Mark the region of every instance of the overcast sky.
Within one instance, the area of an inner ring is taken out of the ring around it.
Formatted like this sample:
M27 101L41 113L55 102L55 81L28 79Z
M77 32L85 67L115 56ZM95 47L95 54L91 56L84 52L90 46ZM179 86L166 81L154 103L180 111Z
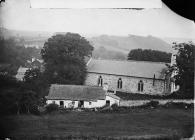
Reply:
M130 10L120 9L44 9L30 8L30 4L29 0L6 0L6 2L2 4L0 11L0 22L1 26L9 29L22 30L43 31L62 32L75 32L88 35L97 35L101 34L116 35L121 35L125 36L129 34L142 35L150 35L162 37L172 37L191 38L195 38L195 26L193 22L178 15L174 13L167 7L163 3L163 7L159 9Z

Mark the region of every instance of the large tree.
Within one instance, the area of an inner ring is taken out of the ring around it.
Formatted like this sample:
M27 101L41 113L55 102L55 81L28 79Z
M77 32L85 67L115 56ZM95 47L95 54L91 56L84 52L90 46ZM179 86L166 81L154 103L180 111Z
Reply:
M45 42L44 46L41 52L43 60L44 60L45 64L45 74L47 78L48 76L48 80L50 83L69 84L83 84L85 80L86 72L86 67L84 59L86 56L90 56L92 54L93 48L91 44L83 37L78 34L72 33L66 33L65 35L59 34L55 35L50 38L49 38L47 42Z
M176 51L177 49L176 60L176 64L171 67L172 70L176 70L177 72L178 73L174 76L176 85L179 85L180 87L180 91L184 94L188 96L193 96L194 88L194 61L195 45L191 42L187 43L179 43L181 44L174 43L174 47Z

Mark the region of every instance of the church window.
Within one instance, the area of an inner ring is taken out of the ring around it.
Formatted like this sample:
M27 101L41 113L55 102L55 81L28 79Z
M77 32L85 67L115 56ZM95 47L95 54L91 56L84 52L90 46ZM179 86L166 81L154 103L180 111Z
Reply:
M103 81L102 76L99 76L98 81L98 86L102 86L103 85Z
M123 79L119 78L117 84L117 88L122 89L122 80Z
M155 75L154 73L153 82L153 86L155 86Z
M138 84L138 91L142 91L141 92L143 91L143 87L144 85L142 80L140 80Z

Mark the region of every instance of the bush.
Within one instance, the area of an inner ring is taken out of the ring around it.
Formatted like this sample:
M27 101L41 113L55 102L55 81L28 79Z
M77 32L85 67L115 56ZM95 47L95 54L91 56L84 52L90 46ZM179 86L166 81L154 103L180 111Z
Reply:
M147 103L139 106L131 107L134 108L155 108L159 106L159 102L157 101L151 101Z
M184 108L182 109L186 108L185 109L189 108L190 109L194 107L194 104L193 103L189 104L181 102L180 103L178 102L179 103L169 102L165 104L164 107L173 108Z
M49 113L56 111L60 110L59 109L59 106L56 104L50 104L46 106L46 112Z
M114 103L116 104L112 104L111 107L113 110L118 110L118 104Z
M147 103L148 106L153 107L157 107L159 104L159 102L157 101L149 101L151 102Z
M31 113L35 115L40 115L41 113L39 110L37 105L34 105L30 107L30 113Z

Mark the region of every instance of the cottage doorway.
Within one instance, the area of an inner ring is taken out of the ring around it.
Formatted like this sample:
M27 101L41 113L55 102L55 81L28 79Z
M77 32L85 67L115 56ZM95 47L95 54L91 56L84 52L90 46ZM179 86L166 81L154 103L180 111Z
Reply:
M78 103L78 107L82 108L83 106L84 108L84 101L79 101Z
M60 101L60 107L64 107L64 101Z
M106 106L110 106L110 100L106 100Z

